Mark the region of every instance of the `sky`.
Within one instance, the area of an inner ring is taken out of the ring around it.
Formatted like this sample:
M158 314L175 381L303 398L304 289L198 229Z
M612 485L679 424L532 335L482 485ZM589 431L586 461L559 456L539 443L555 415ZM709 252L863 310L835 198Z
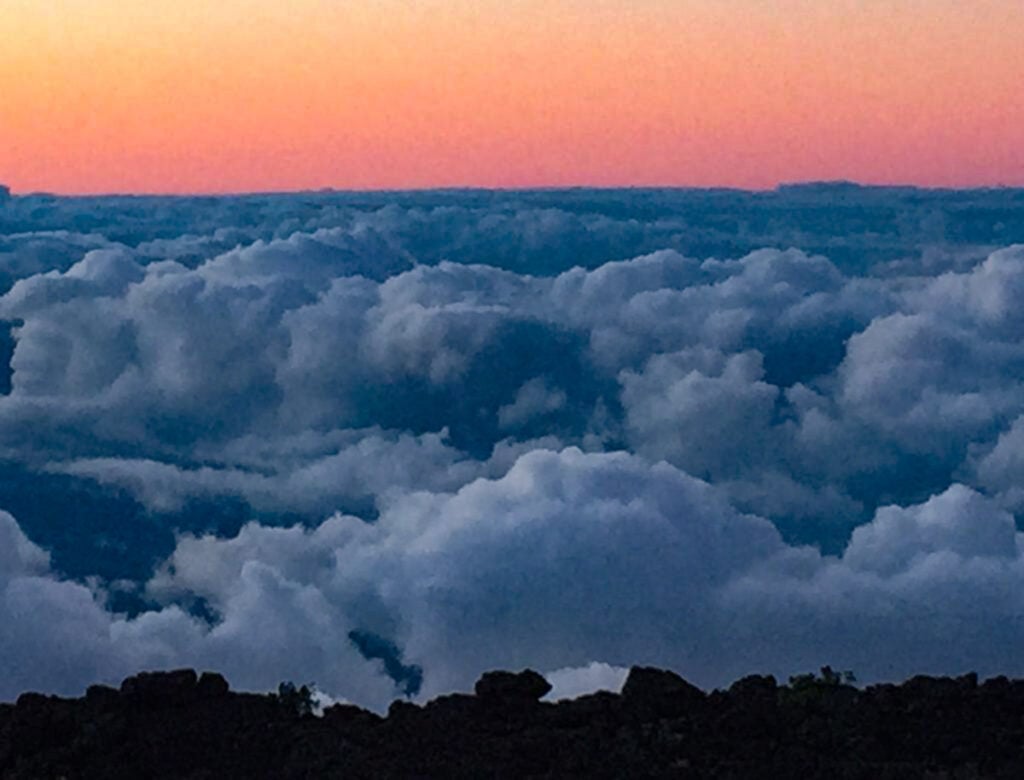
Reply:
M1024 103L1018 96L1024 73L1024 6L1017 0L639 0L373 0L295 0L287 4L265 0L195 0L134 4L110 0L5 0L0 20L0 178L18 192L223 192L337 188L373 188L669 185L768 188L785 181L834 179L941 186L1024 184Z

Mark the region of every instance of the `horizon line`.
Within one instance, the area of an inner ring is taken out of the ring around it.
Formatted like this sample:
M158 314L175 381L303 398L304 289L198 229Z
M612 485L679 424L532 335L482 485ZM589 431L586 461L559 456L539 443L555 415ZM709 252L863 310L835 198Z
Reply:
M6 188L10 199L40 197L68 199L148 198L198 198L261 197L299 195L360 194L367 195L444 193L523 193L589 191L597 192L644 191L726 192L756 194L765 194L793 189L818 187L837 189L841 188L871 190L910 190L934 192L970 192L1024 189L1024 182L1017 184L996 183L959 186L871 182L846 179L809 179L803 180L781 181L770 187L749 187L721 185L648 184L598 185L581 184L518 186L453 185L367 188L358 187L348 188L328 186L316 188L284 189L165 191L152 190L126 191L64 192L45 190L17 191L0 180L0 189Z

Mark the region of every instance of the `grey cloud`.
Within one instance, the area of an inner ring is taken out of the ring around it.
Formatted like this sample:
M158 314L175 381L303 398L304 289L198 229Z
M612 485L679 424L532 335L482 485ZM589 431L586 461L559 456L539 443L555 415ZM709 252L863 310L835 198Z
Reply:
M705 347L651 357L641 374L627 371L621 377L628 435L636 451L655 460L666 459L690 473L720 478L741 474L753 468L764 458L779 389L764 382L761 354L752 351L728 355Z
M514 402L498 409L499 428L506 429L514 428L537 417L558 412L566 403L566 394L560 390L549 388L543 377L537 377L522 385L516 395Z
M975 657L980 670L1016 670L1020 559L1013 514L1024 511L1020 290L1024 289L1024 201L1018 191L951 192L821 185L758 194L727 191L326 193L215 199L13 197L0 208L0 355L10 360L10 387L0 381L0 505L18 509L0 517L0 611L19 632L0 639L0 655L15 669L0 697L28 684L60 691L147 665L202 664L221 666L239 685L273 687L299 662L332 695L381 704L395 688L348 640L352 630L379 637L426 671L424 694L463 686L484 667L532 665L565 676L567 689L612 678L614 670L639 662L664 663L711 684L747 670L801 671L826 663L850 666L866 677L956 668ZM59 571L87 572L99 548L156 567L148 582L69 581ZM59 646L78 636L76 655L58 664ZM261 629L268 639L256 654L245 649Z
M377 665L367 664L346 639L352 629L390 638L406 660L425 670L423 696L469 687L477 674L493 665L554 670L565 695L609 684L631 662L670 665L703 685L723 685L734 675L760 668L783 676L833 659L869 681L915 671L954 673L970 662L984 673L1019 671L1021 542L1011 516L977 492L957 485L917 506L883 508L856 533L840 557L822 556L811 548L785 545L769 522L731 509L721 491L665 464L652 466L637 456L568 450L527 452L502 479L474 481L453 493L411 493L389 505L375 524L339 514L314 528L247 526L234 539L187 535L148 586L149 595L168 605L129 620L107 613L91 592L47 573L44 556L30 549L7 568L5 597L11 622L44 658L61 638L39 630L40 623L87 633L86 662L64 685L84 684L97 669L108 675L142 664L217 664L244 686L265 690L300 665L329 695L380 707L396 690ZM203 598L217 618L204 625L173 605ZM18 680L40 679L45 665L23 660L24 647L6 647L2 651L28 667ZM70 603L77 613L72 624L61 611Z
M618 693L621 689L629 672L628 668L616 667L600 662L594 662L582 667L557 669L543 674L553 688L545 698L551 701L570 699L599 691L608 691Z

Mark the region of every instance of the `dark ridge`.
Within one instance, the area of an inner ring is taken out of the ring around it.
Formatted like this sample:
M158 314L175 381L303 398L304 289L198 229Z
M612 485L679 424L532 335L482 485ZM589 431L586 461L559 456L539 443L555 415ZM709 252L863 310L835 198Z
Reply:
M509 777L854 778L1024 778L1024 681L996 677L979 685L976 674L953 679L918 676L900 685L875 685L860 689L826 666L820 676L800 675L781 687L773 677L750 676L709 695L670 671L634 667L620 694L598 693L557 703L539 701L551 688L537 672L490 672L477 683L474 695L452 694L419 706L399 699L384 718L351 705L330 706L318 717L311 713L311 690L283 684L279 695L233 694L221 675L188 671L142 674L125 680L119 689L93 685L80 700L26 693L13 705L0 705L0 778L272 778Z

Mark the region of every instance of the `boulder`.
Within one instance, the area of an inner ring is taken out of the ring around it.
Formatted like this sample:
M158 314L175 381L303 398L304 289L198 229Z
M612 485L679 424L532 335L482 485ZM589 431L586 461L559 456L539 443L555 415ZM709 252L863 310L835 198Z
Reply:
M46 695L34 692L27 692L20 695L16 701L16 707L18 711L23 712L44 709L48 707L51 702L57 701L56 697Z
M528 669L518 673L501 671L487 672L476 682L475 691L477 697L488 703L520 704L537 702L553 689L547 680L537 672Z
M740 699L776 697L778 685L775 676L749 675L733 683L729 689L730 695Z
M706 699L706 694L674 672L648 667L632 667L621 692L625 705L632 709L642 711L644 715L660 717L677 717L703 707Z
M117 707L120 699L120 694L118 690L109 686L103 685L93 685L88 687L85 698L87 705L100 709L112 709Z
M380 724L383 720L379 715L350 704L336 704L323 709L323 722L338 730L359 730L374 727Z
M416 716L422 712L422 708L408 701L399 699L394 701L389 705L387 718L391 721L397 721Z
M187 669L167 672L143 673L123 680L120 690L122 695L133 702L148 707L177 706L190 703L197 698L197 676L194 670Z
M196 686L196 692L199 698L206 699L210 699L221 698L227 696L230 690L229 684L221 674L209 672L204 672L200 677Z

